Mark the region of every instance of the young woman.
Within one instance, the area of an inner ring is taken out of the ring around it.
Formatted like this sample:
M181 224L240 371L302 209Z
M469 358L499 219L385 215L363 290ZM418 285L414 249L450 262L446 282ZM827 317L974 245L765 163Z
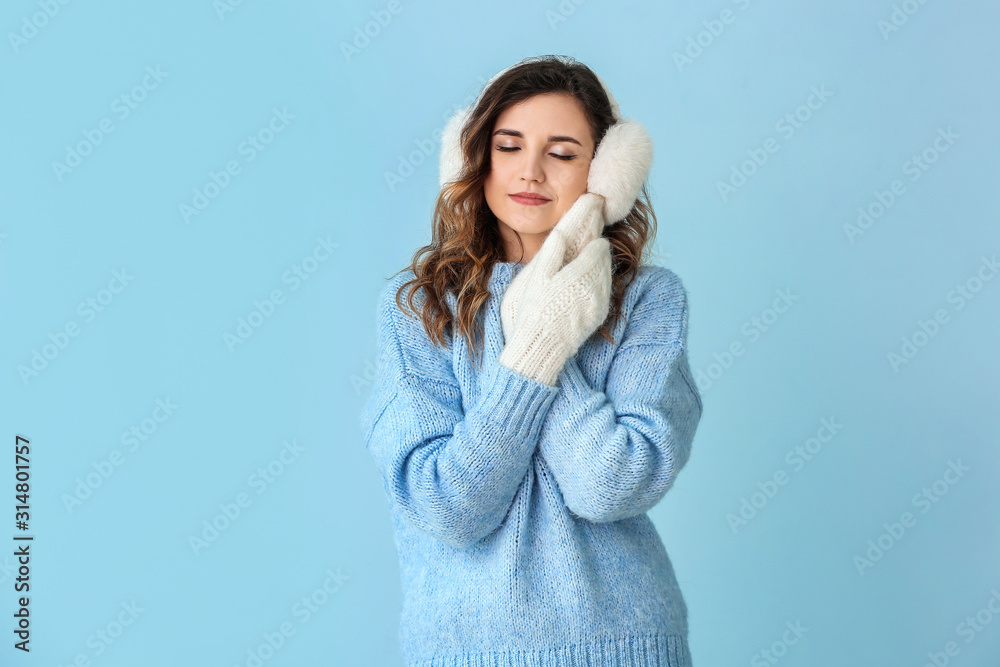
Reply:
M646 513L664 496L687 461L703 407L685 355L688 316L687 295L680 278L668 269L641 263L656 224L644 185L653 149L641 126L623 119L605 84L584 64L560 56L525 59L492 78L474 105L455 115L442 136L442 190L434 213L433 243L418 250L410 267L389 280L377 306L378 377L360 418L364 436L384 483L395 532L404 597L400 625L401 648L408 667L690 666L687 609L664 545Z

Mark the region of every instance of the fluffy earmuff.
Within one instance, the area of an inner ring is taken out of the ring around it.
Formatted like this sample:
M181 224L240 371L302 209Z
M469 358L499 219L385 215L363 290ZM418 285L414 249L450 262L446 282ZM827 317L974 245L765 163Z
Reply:
M604 81L598 78L611 104L616 121L607 131L600 141L590 167L588 179L588 191L602 196L605 200L604 209L605 224L609 225L624 219L631 210L648 175L652 162L653 146L651 138L643 127L635 121L623 119L618 105ZM441 187L460 178L464 167L464 159L460 143L460 134L482 96L482 91L475 103L456 112L447 122L441 136L441 152L439 166L439 182ZM507 71L509 67L493 76L484 87L483 92L502 74Z
M588 192L599 194L605 198L604 211L606 224L610 225L625 218L633 207L651 166L653 151L652 140L642 126L632 120L621 120L609 128L600 143L590 166L588 178Z

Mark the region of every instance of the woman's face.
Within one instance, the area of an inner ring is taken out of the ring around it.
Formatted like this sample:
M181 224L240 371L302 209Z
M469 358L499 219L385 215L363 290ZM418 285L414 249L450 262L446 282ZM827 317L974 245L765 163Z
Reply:
M496 120L491 139L490 159L491 169L484 185L486 202L499 221L501 235L508 249L514 249L513 262L521 252L514 231L521 235L527 257L533 255L560 218L587 189L587 182L594 144L582 105L574 96L564 93L546 93L536 95L504 110ZM523 192L537 195L542 200L525 200L515 196Z

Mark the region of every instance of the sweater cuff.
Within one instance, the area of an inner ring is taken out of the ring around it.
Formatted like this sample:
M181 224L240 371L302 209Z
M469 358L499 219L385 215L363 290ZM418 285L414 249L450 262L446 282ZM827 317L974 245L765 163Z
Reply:
M552 403L560 390L557 385L551 386L523 375L500 364L494 362L485 386L488 387L482 396L478 408L484 416L486 421L503 423L509 430L522 430L529 435L538 433Z

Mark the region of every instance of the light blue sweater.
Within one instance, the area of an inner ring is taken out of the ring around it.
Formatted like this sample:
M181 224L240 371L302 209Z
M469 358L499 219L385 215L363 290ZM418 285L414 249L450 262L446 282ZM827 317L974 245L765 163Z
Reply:
M406 667L689 667L687 608L661 538L646 513L660 501L687 460L703 407L685 353L688 314L686 290L678 276L666 268L644 265L626 292L622 318L611 331L614 346L596 332L564 367L554 388L500 366L497 360L504 344L499 308L504 290L523 265L508 262L494 265L484 322L485 346L480 369L474 367L463 335L453 333L446 348L434 347L418 320L401 312L393 302L397 288L414 275L410 269L394 277L382 291L377 308L377 379L360 417L364 438L382 479L394 527L403 594L399 636ZM418 311L425 295L421 289L414 298ZM446 302L454 314L455 295L447 294Z

